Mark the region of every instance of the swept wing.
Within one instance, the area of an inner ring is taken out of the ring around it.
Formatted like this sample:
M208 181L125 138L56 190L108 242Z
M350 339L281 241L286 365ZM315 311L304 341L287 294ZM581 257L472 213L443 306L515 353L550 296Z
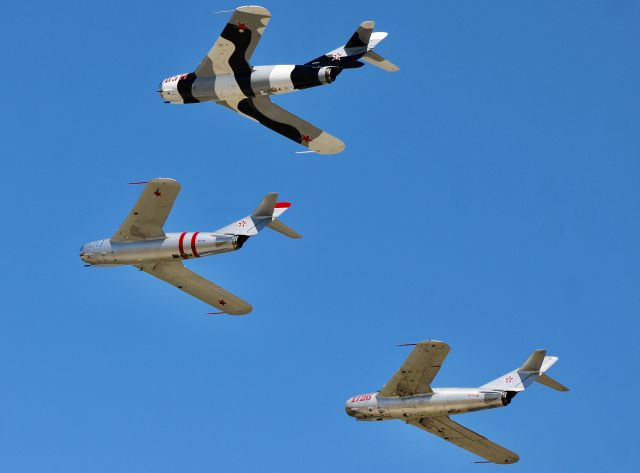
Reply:
M175 286L185 292L205 302L230 315L243 315L249 313L252 309L251 305L243 300L188 269L180 261L172 261L135 265L141 270Z
M271 15L267 9L259 6L244 6L236 9L220 36L195 71L197 77L212 77L218 75L234 73L239 74L250 74L251 68L249 61L270 19Z
M138 200L126 219L111 238L111 242L127 242L166 238L163 226L171 210L180 190L180 185L176 180L165 178L157 178L148 182Z
M341 152L345 146L341 140L318 128L275 104L266 96L247 98L234 102L216 102L233 110L300 144L320 154L333 154Z
M380 391L378 395L383 397L398 396L410 396L418 394L426 394L432 392L430 385L450 350L449 344L439 341L424 341L417 344L416 346L400 368L386 385Z
M429 417L408 421L409 424L434 434L493 463L504 464L514 463L519 460L519 456L515 453L495 443L483 436L455 422L447 416L441 417Z

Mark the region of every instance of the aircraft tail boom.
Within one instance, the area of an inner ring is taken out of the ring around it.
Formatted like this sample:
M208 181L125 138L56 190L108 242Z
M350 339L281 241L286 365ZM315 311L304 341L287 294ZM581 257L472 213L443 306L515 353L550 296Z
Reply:
M492 389L506 391L519 392L524 390L535 381L546 386L559 391L568 391L568 388L544 373L558 361L558 357L552 356L547 356L545 350L535 350L529 357L522 366L482 386L483 389Z
M269 193L264 198L252 214L245 217L215 231L214 233L222 234L243 235L249 237L255 235L264 228L267 227L272 229L291 238L301 238L301 235L296 232L292 229L279 221L278 218L291 207L291 202L277 202L278 193Z
M331 66L343 69L360 67L364 65L360 60L361 59L375 66L388 71L398 71L400 68L372 50L389 34L385 32L374 32L373 30L375 25L374 21L365 21L360 24L358 28L344 45L326 53L326 54L306 63L306 65L319 66Z

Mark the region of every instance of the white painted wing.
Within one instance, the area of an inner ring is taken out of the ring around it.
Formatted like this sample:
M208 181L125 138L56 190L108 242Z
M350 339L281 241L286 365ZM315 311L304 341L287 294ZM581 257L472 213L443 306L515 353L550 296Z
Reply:
M380 390L379 395L383 397L400 396L410 396L418 394L424 394L432 392L430 385L450 350L449 345L443 342L437 341L424 341L417 344L411 353L400 368L386 385Z
M141 270L175 286L183 291L224 312L231 315L244 315L250 312L253 308L250 304L188 269L180 261L174 261L170 262L164 262L135 265Z
M126 219L111 238L111 242L122 242L141 241L152 239L166 238L163 226L172 208L181 186L176 180L165 178L157 178L148 182L138 200Z
M271 15L267 9L259 6L244 6L236 9L217 40L195 71L197 77L212 77L218 75L234 73L251 73L249 61L270 19Z
M268 97L255 97L253 98L246 98L235 103L229 101L216 103L224 105L241 114L300 144L319 154L336 154L344 150L345 146L342 141L273 103Z
M485 437L455 422L447 416L441 417L428 417L417 420L408 421L408 423L419 428L436 435L491 462L501 464L507 464L519 462L519 456L515 453L491 441Z

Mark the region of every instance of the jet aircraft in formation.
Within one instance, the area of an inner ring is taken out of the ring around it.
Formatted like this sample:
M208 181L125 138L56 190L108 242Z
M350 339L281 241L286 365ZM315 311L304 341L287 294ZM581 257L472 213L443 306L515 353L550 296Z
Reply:
M342 141L274 104L269 97L332 83L343 70L364 66L362 60L388 71L398 71L398 67L372 50L388 35L383 32L374 32L374 21L365 21L344 45L301 65L250 66L249 61L271 17L269 10L259 6L244 6L236 9L214 45L194 72L169 77L161 82L158 91L167 104L217 102L320 154L340 153L345 147ZM278 220L291 204L278 201L276 193L267 194L254 213L215 231L166 233L163 227L180 190L180 184L172 179L158 178L147 182L141 195L127 218L111 237L82 245L80 257L88 266L113 266L130 265L150 274L215 307L222 313L244 315L253 310L250 304L186 268L183 260L238 250L248 239L264 228L270 228L292 238L300 238L299 234ZM516 394L536 382L560 391L569 390L547 375L546 371L559 359L541 350L535 350L522 366L478 388L434 388L430 386L450 350L447 343L429 340L418 343L398 371L380 391L351 397L346 403L346 414L360 421L377 421L397 419L436 435L493 463L516 463L519 459L518 455L453 421L449 416L473 411L508 406Z
M374 32L374 21L364 21L346 44L302 65L251 66L249 61L271 17L270 12L266 8L258 6L244 6L236 9L220 36L194 72L176 75L165 79L160 83L158 91L166 103L180 104L184 103L215 102L257 122L319 154L333 154L341 152L345 147L342 141L285 110L272 102L269 96L282 94L332 83L344 69L356 68L365 65L360 59L388 71L398 71L398 67L373 51L374 47L388 35L384 32Z
M550 377L545 372L559 360L554 356L546 356L546 350L535 350L522 366L478 388L432 388L430 385L450 350L450 346L443 342L430 340L418 343L400 368L386 385L378 392L354 396L346 402L346 414L362 421L377 421L397 419L436 435L493 463L505 464L514 463L520 459L518 455L453 421L449 415L507 406L516 394L522 391L535 381L559 391L569 391L566 387Z
M111 237L87 243L81 247L80 257L88 266L110 266L131 265L174 286L230 315L243 315L252 311L252 305L186 268L182 261L184 260L239 250L249 238L265 228L270 228L291 238L301 238L299 234L277 219L292 205L287 202L278 202L276 193L267 194L253 213L216 231L165 233L163 227L180 190L180 185L175 179L157 178L147 182L139 199L123 223Z

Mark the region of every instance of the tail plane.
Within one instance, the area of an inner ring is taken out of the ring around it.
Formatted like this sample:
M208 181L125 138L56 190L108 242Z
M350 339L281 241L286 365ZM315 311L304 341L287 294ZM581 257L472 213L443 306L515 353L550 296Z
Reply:
M568 388L544 373L558 361L558 357L552 356L547 356L545 350L535 350L529 357L522 366L480 387L482 388L506 391L519 392L524 390L535 381L553 389L560 391L568 391Z
M291 238L302 238L297 232L278 220L279 217L291 207L291 203L287 202L278 202L278 193L269 193L263 199L253 213L222 228L213 233L224 234L243 235L249 237L255 235L264 228L267 227Z
M307 65L330 66L342 68L356 68L365 65L358 60L361 59L375 66L391 72L399 71L399 67L373 51L377 44L387 37L388 33L384 32L374 32L375 21L364 21L353 34L345 44L305 64Z

